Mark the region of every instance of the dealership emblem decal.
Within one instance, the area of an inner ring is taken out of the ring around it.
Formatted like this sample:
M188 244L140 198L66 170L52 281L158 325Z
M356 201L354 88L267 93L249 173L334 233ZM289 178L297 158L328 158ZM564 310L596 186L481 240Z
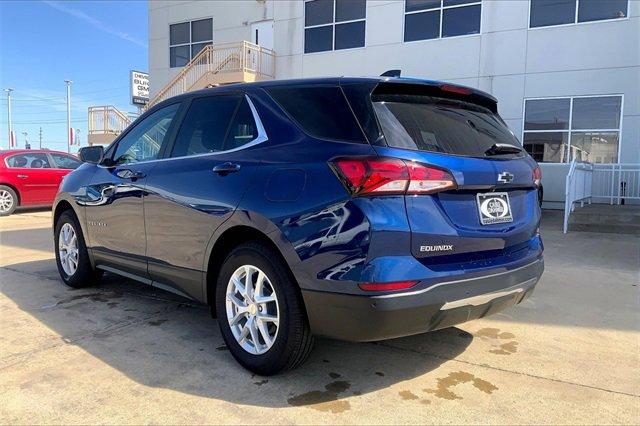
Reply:
M477 201L481 224L484 225L511 222L513 221L508 195L507 193L489 193L485 194L477 194Z
M513 181L514 177L514 175L508 172L503 172L499 174L498 175L498 182L503 183L509 183Z

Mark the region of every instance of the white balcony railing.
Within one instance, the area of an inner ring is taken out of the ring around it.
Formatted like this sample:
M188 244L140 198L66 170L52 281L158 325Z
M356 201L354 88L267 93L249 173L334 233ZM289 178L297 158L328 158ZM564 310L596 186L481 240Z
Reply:
M118 135L133 121L126 115L113 106L95 106L88 108L88 135L94 135L109 134Z

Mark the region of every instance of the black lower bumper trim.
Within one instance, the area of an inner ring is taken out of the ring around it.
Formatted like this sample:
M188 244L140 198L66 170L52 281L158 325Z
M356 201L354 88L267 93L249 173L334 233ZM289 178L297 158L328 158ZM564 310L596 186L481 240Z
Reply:
M420 291L378 296L363 296L311 291L302 291L313 334L350 341L374 341L417 334L448 327L492 314L519 303L531 294L544 269L543 260L539 259L523 267L510 271L480 277L437 284Z

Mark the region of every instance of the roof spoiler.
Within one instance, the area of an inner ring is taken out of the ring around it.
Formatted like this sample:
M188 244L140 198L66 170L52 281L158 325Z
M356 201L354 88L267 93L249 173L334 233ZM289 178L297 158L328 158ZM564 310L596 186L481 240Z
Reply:
M401 70L399 69L393 69L385 72L380 75L382 77L400 77L401 75Z
M442 97L474 103L488 109L497 114L497 99L489 94L474 88L448 83L437 81L399 79L401 80L383 81L376 85L371 94L376 95L416 95Z

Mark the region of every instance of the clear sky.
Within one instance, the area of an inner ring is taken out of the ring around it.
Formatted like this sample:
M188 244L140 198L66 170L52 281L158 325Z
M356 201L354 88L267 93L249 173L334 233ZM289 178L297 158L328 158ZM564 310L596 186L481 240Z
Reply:
M136 112L136 107L130 104L129 73L132 69L146 72L148 67L147 37L148 31L147 2L131 0L121 1L38 1L0 0L0 89L12 88L12 121L19 147L24 147L24 130L32 147L37 149L39 142L38 132L41 126L43 147L66 151L66 94L65 79L72 79L72 127L80 130L81 146L86 146L88 106L113 105L124 112ZM8 147L6 94L3 89L0 93L0 149Z

